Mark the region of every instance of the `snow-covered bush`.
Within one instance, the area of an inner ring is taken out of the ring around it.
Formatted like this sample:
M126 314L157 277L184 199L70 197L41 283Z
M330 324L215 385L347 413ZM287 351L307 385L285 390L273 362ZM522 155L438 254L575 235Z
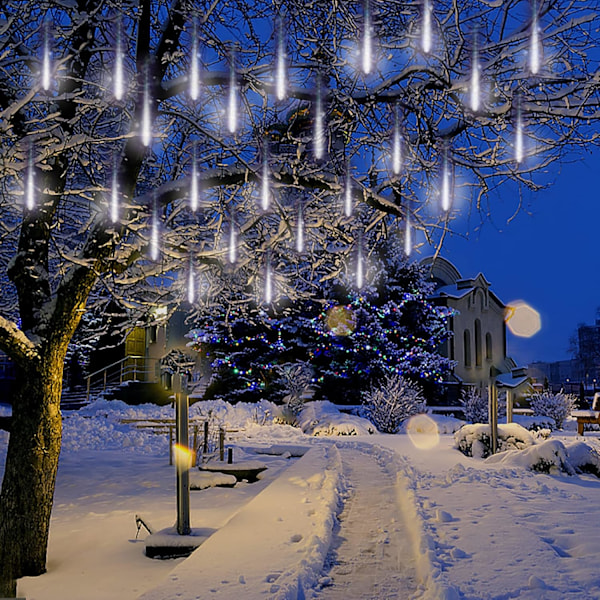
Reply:
M369 420L350 414L340 412L336 406L328 401L312 401L306 403L298 416L298 425L305 434L315 436L366 435L376 433L376 429Z
M557 429L562 429L565 420L571 413L575 405L577 398L573 395L562 392L555 394L548 392L535 393L530 400L530 405L536 415L551 417L555 422Z
M556 428L555 420L550 417L542 415L513 415L513 421L518 424L533 432L535 432L541 435L546 435L542 432L550 432Z
M455 442L455 447L467 456L471 456L475 458L485 458L491 454L491 430L489 424L472 424L465 425L458 431L454 434ZM511 449L523 449L534 444L534 438L532 433L519 425L514 423L498 425L498 446L497 451L500 452Z
M565 473L572 475L579 473L590 473L600 478L600 455L597 449L581 441L565 444L558 440L546 440L520 451L513 451L488 457L486 462L497 464L521 466L530 470L551 474Z
M284 412L295 416L301 411L305 401L310 399L314 396L315 388L313 384L313 369L308 362L299 360L292 363L286 363L275 366L277 377L274 383L286 394L283 399L286 410Z
M600 478L600 454L597 448L595 448L581 441L577 441L567 446L567 452L570 463L578 473L590 473Z
M365 414L378 430L385 433L397 433L402 422L412 415L425 412L426 406L420 386L398 374L385 375L385 379L378 386L363 394L363 401L365 405Z
M460 401L463 406L465 418L468 423L488 423L488 403L487 398L482 397L475 388L470 387L463 390L462 392Z
M526 448L521 451L513 451L488 457L485 462L496 464L509 464L523 467L527 469L543 473L552 474L557 474L562 472L574 475L576 471L569 460L568 453L563 443L557 440L546 440L542 442Z
M482 396L477 389L473 387L467 387L462 393L460 401L463 406L466 420L470 423L489 423L489 418L488 397L487 388ZM506 394L499 394L498 399L498 418L502 419L506 417Z

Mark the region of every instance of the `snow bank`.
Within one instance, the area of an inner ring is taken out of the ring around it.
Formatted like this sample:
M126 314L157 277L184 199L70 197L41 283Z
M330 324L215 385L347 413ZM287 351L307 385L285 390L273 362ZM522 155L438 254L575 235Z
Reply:
M314 436L351 435L366 435L376 433L376 427L369 421L361 417L340 412L336 406L328 401L314 401L306 403L303 409L298 416L298 425L305 434Z
M270 485L247 504L187 559L175 568L163 584L141 596L142 600L169 600L198 598L200 584L213 598L247 598L268 597L274 600L293 600L304 597L304 592L315 587L322 573L325 559L330 548L335 514L338 510L342 467L339 452L335 446L320 445L312 448Z

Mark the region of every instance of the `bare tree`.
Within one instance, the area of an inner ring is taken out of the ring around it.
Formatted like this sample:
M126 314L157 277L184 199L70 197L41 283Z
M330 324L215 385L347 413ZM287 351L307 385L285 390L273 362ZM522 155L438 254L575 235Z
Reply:
M368 277L367 257L372 236L397 235L410 251L413 230L421 230L432 243L440 244L457 210L458 200L487 213L487 193L506 181L537 190L535 174L569 151L596 142L599 74L587 51L597 42L597 1L457 2L453 0L330 2L320 0L256 3L234 0L50 0L45 3L5 0L0 8L0 252L1 258L0 347L15 363L17 376L10 438L0 501L0 595L16 594L15 579L44 572L48 531L61 439L60 397L65 353L83 312L114 297L135 321L158 304L270 301L274 294L307 295L319 282L346 268Z

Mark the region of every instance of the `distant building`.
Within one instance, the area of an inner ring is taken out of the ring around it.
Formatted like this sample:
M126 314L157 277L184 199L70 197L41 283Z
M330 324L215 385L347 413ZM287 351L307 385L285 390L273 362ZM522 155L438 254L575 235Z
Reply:
M458 388L465 385L474 386L482 390L488 385L491 377L495 377L498 386L513 390L516 395L527 389L529 380L523 368L519 368L507 354L507 342L505 318L506 307L490 288L490 284L481 273L473 278L464 278L452 263L441 257L429 257L422 260L422 264L430 269L430 276L436 287L430 299L434 304L451 309L451 315L448 320L448 327L452 334L440 350L442 354L455 361L456 365L453 375L453 382Z
M580 325L577 330L575 354L574 359L550 362L536 361L529 365L528 374L540 383L547 384L552 391L563 390L570 393L578 393L582 383L587 394L600 389L600 319L593 325Z

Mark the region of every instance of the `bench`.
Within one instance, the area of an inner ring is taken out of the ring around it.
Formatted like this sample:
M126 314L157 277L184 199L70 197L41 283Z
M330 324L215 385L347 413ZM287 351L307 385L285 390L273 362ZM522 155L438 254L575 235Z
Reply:
M578 435L584 436L584 428L586 424L595 424L600 425L600 411L590 410L575 410L570 414L577 419L577 427Z

